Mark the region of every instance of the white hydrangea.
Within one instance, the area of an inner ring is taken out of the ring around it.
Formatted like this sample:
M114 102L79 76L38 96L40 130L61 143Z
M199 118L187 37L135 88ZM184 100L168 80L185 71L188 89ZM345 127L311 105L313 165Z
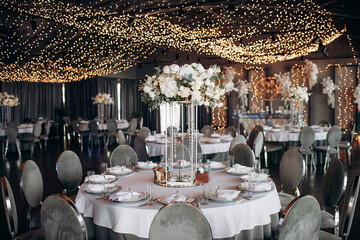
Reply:
M181 96L183 98L187 98L189 97L191 93L191 89L187 87L181 86L180 85L179 92L179 96Z

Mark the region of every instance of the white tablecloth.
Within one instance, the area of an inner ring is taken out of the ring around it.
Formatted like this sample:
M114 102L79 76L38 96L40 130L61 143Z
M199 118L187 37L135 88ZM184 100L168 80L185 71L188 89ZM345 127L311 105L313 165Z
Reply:
M33 124L21 124L18 126L18 130L19 134L28 133L33 133ZM6 135L5 132L5 128L1 128L0 131L0 136L4 136Z
M209 201L209 205L199 205L207 219L211 227L214 238L222 238L231 237L239 233L243 230L250 230L257 226L269 224L271 220L270 215L280 212L280 203L274 182L272 184L273 189L269 192L263 193L254 193L252 200L247 200L243 199L233 204L226 204L216 203ZM148 238L151 223L158 211L164 205L157 203L152 206L138 207L139 204L129 204L115 203L104 200L99 200L97 196L83 192L84 183L76 196L76 205L79 210L86 217L91 217L96 225L111 229L115 232L132 234L144 238ZM172 194L177 190L182 194L199 197L201 193L201 187L179 188L170 188L158 186L153 184L153 172L135 172L131 175L119 178L117 184L122 186L123 190L131 187L132 191L145 191L146 184L152 184L152 189L153 198L157 198L165 195ZM216 186L221 186L221 189L233 189L239 182L238 177L226 174L222 172L212 172L210 182L205 185L209 190L214 190Z
M217 153L228 152L230 147L231 141L216 143L208 143L208 142L214 139L212 138L201 137L199 140L200 144L201 150L200 150L202 154L213 154ZM165 154L165 144L160 144L152 142L147 142L149 156L151 157L158 156Z
M299 141L299 132L296 132L285 130L282 129L280 132L266 131L266 140L270 142L284 142L295 141ZM322 140L326 140L327 135L327 131L315 131L315 141Z
M129 127L129 123L125 120L116 120L117 125L117 129L125 129ZM82 131L89 131L88 125L89 123L89 121L81 121L79 126L79 130ZM98 126L98 130L107 130L107 125L105 124L99 123Z

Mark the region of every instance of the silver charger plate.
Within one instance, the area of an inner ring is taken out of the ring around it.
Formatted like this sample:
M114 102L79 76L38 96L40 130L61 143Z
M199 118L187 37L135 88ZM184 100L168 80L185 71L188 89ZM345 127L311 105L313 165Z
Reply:
M216 193L213 191L207 191L203 193L203 196L208 199L212 201L223 203L235 202L241 200L243 197L241 193L239 193L239 195L235 198L231 200L229 200L222 198L217 197Z
M164 200L166 199L166 198L171 196L173 195L166 195L161 197L159 197L158 200L160 203L167 205L165 204L170 204ZM193 196L189 195L185 195L185 201L181 201L184 202L188 202L190 203L194 201L194 200Z

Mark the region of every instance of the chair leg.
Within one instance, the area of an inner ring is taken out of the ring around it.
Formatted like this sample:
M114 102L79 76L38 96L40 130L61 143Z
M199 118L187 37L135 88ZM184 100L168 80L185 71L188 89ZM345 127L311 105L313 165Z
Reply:
M351 167L352 160L351 151L353 149L349 148L347 149L348 161L349 167Z
M264 163L266 168L268 168L268 152L266 151L264 151Z
M5 149L4 156L6 156L8 149L9 139L7 139L6 142Z
M316 171L316 167L315 158L314 152L312 152L311 155L311 163L314 169L314 171Z
M21 156L20 144L20 140L16 139L16 144L19 156Z
M326 152L326 154L324 166L324 171L325 173L329 164L329 159L330 157L328 152Z

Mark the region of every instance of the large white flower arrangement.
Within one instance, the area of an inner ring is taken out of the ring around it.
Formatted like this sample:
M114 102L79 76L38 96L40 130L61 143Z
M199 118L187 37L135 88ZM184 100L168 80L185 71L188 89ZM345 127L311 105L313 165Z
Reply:
M1 92L0 95L0 105L3 106L7 106L11 107L18 106L20 103L18 97L14 95L9 94L6 92Z
M317 65L311 61L307 59L306 58L305 63L306 63L304 67L303 66L304 72L308 80L309 88L311 90L317 82L318 81L317 76L319 72Z
M248 101L247 94L249 94L249 90L251 86L251 84L244 80L239 80L237 86L238 93L238 97L241 101L241 105L240 107L243 111L248 105Z
M293 100L298 101L303 101L307 103L309 99L309 96L308 89L305 87L296 86L298 87L292 87L292 84L290 78L290 74L291 73L287 72L283 74L281 72L278 74L274 74L274 76L278 78L277 80L280 86L279 87L279 91L282 97L281 99L286 102Z
M292 87L291 90L291 95L290 99L298 101L302 101L306 103L307 103L309 99L309 95L308 90L306 87L302 87L298 86L296 87Z
M359 108L360 106L360 84L358 84L354 91L354 101L358 106Z
M326 78L325 77L321 83L323 87L322 92L327 95L327 100L329 105L333 108L335 107L335 90L339 88L339 86L335 84L334 84L333 80L329 77Z
M232 81L218 86L215 82L221 80L225 77L219 73L222 71L216 65L206 69L201 64L193 63L191 65L187 64L180 66L176 64L171 64L173 65L163 67L162 72L160 68L156 68L157 72L156 75L149 76L140 87L143 92L142 97L142 101L149 104L149 109L154 109L164 102L181 101L186 101L195 102L196 104L214 107L222 107L223 103L219 102L221 96L227 92L233 90L234 84Z
M104 93L99 93L94 97L92 98L93 102L93 104L114 104L114 101L110 94Z

